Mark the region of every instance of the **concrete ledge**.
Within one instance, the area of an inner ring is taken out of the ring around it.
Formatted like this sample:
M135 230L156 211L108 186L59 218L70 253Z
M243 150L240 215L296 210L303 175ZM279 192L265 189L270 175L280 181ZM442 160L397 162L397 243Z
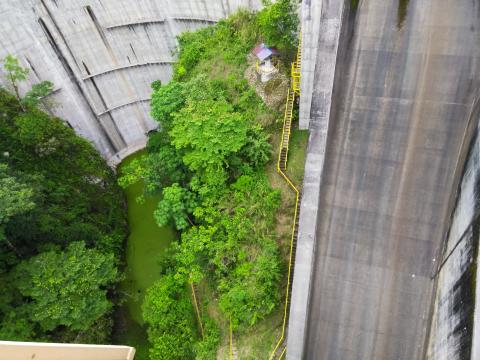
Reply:
M128 102L123 104L117 105L102 112L97 114L98 117L100 117L114 111L124 107L132 105L137 103L146 102L150 102L151 100L150 96L149 98L142 99L138 99L132 100Z
M139 67L149 66L156 65L171 65L175 62L172 58L171 60L155 61L151 61L140 63L124 65L114 67L110 68L91 74L82 77L83 80L86 80L95 77L103 75L116 71L124 70Z
M306 59L302 58L302 75L300 106L300 128L310 128L309 143L307 153L300 211L299 227L287 339L287 360L301 360L304 356L304 347L306 336L306 328L308 315L311 280L316 244L316 230L319 206L321 181L323 172L335 75L338 48L341 29L344 5L343 0L334 0L323 2L319 0L303 1L302 10L302 26L307 26L307 33L302 32L302 36L309 36L304 40L308 46L302 50L302 57L305 53ZM311 106L314 101L316 106Z
M173 18L173 19L177 21L194 22L205 22L213 24L214 23L218 22L220 19L207 18L199 17L189 17L181 16L183 17L177 16Z
M108 25L105 28L109 30L132 26L138 26L154 24L161 24L165 23L166 19L165 18L162 18L158 19L147 19L129 22L126 22Z
M302 359L306 330L309 300L310 287L316 237L316 229L320 191L320 184L322 175L325 152L327 129L321 129L313 128L310 132L309 143L306 161L299 222L299 229L292 291L287 340L287 359L296 360Z
M107 162L111 167L116 168L121 162L124 159L130 155L135 153L136 152L141 150L146 147L148 139L146 136L145 138L137 142L130 145L126 148L123 149L117 153L107 160Z

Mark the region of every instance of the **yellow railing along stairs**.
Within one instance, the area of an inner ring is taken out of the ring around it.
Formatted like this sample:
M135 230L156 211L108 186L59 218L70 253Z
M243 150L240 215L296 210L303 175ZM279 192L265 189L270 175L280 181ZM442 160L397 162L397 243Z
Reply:
M290 244L287 282L281 335L274 349L269 356L269 360L280 359L284 358L286 351L287 327L288 315L290 307L290 299L293 281L293 273L296 251L298 232L298 218L300 209L301 197L300 190L295 185L286 173L287 168L289 145L292 127L294 105L296 95L300 95L301 54L301 39L297 51L296 60L292 63L291 72L291 87L288 91L286 101L282 134L277 164L277 171L284 179L295 194L295 206ZM237 357L233 341L232 327L230 325L230 343L229 356L230 360Z
M290 245L289 259L287 281L282 328L281 336L274 349L270 355L269 360L277 359L281 359L285 356L286 350L287 328L288 316L290 308L290 300L293 282L293 272L295 261L298 232L298 218L300 209L301 195L299 188L295 185L286 173L288 160L289 142L292 128L293 114L296 94L300 94L301 52L301 45L299 44L296 60L292 65L291 78L291 87L287 94L282 134L277 165L277 170L284 179L295 194L295 206Z

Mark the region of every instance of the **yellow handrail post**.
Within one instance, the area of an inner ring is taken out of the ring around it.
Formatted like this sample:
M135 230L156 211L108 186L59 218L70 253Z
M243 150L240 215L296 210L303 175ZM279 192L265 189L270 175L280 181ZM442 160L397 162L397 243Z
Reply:
M202 339L204 338L204 331L202 322L199 308L197 300L194 286L193 282L190 282L193 300L194 300L194 304L198 321L200 327Z
M232 323L230 318L229 333L230 340L229 353L229 359L232 360L233 358L233 338Z

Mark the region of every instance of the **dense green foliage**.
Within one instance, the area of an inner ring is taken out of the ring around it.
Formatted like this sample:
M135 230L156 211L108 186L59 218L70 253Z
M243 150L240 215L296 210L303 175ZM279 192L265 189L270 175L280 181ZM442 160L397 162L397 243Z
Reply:
M275 216L280 204L280 193L271 188L265 174L265 166L272 154L268 135L260 121L269 111L244 78L247 54L262 37L270 36L278 46L293 46L296 24L293 13L294 5L288 1L281 1L289 12L279 19L277 12L285 9L275 3L259 13L240 12L214 26L181 35L179 58L175 67L174 80L163 86L158 82L152 84L152 115L159 123L161 130L150 137L146 155L126 168L119 180L120 185L126 187L140 180L145 182L145 196L157 193L163 195L154 214L158 225L173 224L181 233L181 240L173 243L169 251L170 256L163 264L163 277L147 292L142 313L149 327L150 351L151 359L214 359L220 336L214 321L204 316L205 334L203 340L193 324L193 311L187 288L188 282L206 281L215 293L221 310L237 329L247 329L272 312L279 301L279 285L281 277L281 267L275 233ZM261 23L275 17L276 27L268 28Z
M152 347L150 350L150 358L161 360L187 359L192 358L194 337L193 331L194 325L194 317L193 306L188 295L184 280L170 274L164 276L151 287L148 289L143 306L143 316L145 321L149 326L148 332Z
M116 183L114 174L90 143L79 137L59 119L53 118L36 107L45 90L34 88L22 99L15 96L0 88L0 278L3 285L0 300L0 338L7 340L38 340L100 342L108 341L112 323L108 314L112 306L112 291L118 279L118 267L126 234L125 213L122 194ZM4 65L15 89L28 72L19 66L15 58L7 57ZM49 89L48 84L38 84Z
M32 300L25 307L29 314L29 318L39 324L42 329L50 331L60 326L65 326L73 330L87 330L104 314L112 307L112 303L107 299L106 287L117 280L117 270L114 265L113 254L104 254L94 249L86 249L84 242L74 242L69 244L65 251L60 252L53 250L43 252L17 265L14 276L20 294Z
M225 20L221 20L214 26L204 28L194 32L187 32L182 34L179 38L180 51L179 58L175 66L174 79L179 80L193 77L199 74L207 74L215 78L218 71L222 69L225 65L234 65L238 67L235 72L238 73L245 67L245 56L252 48L256 41L260 39L260 34L256 14L245 11L241 11Z
M263 37L267 44L278 47L278 48L291 53L295 48L297 40L297 33L299 24L299 20L296 14L297 2L290 0L277 0L273 2L272 0L262 0L265 7L259 14L258 21Z
M264 177L258 173L252 176L245 175L238 178L225 193L224 197L217 203L197 208L195 212L196 220L200 225L192 227L182 234L182 241L176 244L177 273L188 274L197 281L206 276L218 283L218 289L220 306L229 319L231 318L235 326L242 324L252 325L271 311L278 301L277 287L280 275L277 244L272 238L275 212L278 208L280 200L278 191L273 191Z

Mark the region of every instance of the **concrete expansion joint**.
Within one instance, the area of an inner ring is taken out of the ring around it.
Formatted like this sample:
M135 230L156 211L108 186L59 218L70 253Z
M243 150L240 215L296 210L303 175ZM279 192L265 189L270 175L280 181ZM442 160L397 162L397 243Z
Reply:
M86 80L91 79L91 78L104 75L113 72L121 70L133 68L138 67L148 66L155 65L170 65L174 63L174 59L167 59L169 60L149 61L132 64L128 64L110 68L85 76L81 79Z
M105 26L105 29L110 30L111 30L124 27L135 26L139 26L153 24L161 24L165 23L166 19L165 18L162 18L158 19L148 19L135 21L118 23Z
M219 19L210 18L196 17L174 16L173 19L179 21L187 21L202 22L215 23L219 21Z
M133 100L129 102L122 104L116 106L108 109L102 112L97 114L99 117L107 114L111 112L127 106L142 102L148 102L151 100L150 96L149 98L139 99Z

